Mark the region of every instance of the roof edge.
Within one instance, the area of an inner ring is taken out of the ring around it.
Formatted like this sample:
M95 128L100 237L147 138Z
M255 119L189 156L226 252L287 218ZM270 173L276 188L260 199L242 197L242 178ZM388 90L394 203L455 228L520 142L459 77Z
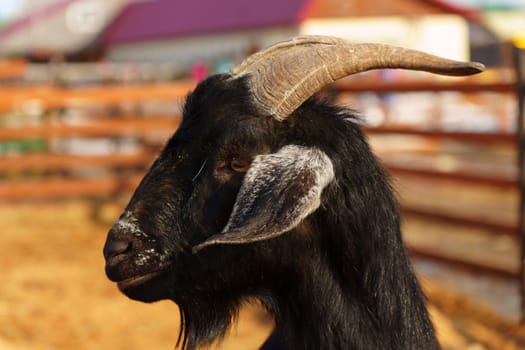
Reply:
M0 40L7 38L12 35L62 10L72 3L77 0L62 0L50 4L34 12L31 12L9 23L4 27L0 31Z

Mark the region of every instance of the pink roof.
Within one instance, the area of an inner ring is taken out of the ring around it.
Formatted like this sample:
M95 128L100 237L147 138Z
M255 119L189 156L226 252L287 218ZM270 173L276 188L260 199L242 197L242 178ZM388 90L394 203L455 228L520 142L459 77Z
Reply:
M107 45L168 37L177 37L192 34L220 32L270 26L292 24L300 22L305 9L309 4L311 0L267 0L261 1L229 0L147 0L129 4L123 11L107 28L102 36L103 42Z

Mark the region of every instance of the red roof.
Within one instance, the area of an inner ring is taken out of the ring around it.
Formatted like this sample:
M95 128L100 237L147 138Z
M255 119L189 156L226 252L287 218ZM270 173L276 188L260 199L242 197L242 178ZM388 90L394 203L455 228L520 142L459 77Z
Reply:
M311 0L270 0L258 1L236 0L157 0L136 2L128 5L123 11L106 29L102 37L105 44L115 44L167 37L177 37L192 34L200 34L229 31L298 23L302 18L305 9L309 4Z
M477 22L481 21L482 17L482 13L479 9L475 7L463 6L454 5L453 1L448 0L423 0L423 1L440 8L447 12L459 15L470 21Z
M364 0L360 1L342 0L313 0L309 10L305 15L314 18L345 18L352 17L381 16L397 16L414 17L424 15L453 14L461 16L470 21L479 21L482 15L478 9L471 7L465 7L457 5L453 5L453 0Z

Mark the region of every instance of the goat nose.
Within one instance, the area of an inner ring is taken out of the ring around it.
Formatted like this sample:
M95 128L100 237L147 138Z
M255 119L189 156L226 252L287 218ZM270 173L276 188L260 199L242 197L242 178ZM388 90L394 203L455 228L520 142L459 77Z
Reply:
M105 245L104 244L103 253L104 257L106 260L108 259L124 253L130 248L131 244L130 242L122 240L110 240L112 241L107 241Z

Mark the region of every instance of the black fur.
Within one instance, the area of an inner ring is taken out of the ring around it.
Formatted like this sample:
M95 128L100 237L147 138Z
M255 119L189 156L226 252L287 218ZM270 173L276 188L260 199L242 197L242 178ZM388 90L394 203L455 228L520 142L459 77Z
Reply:
M108 263L106 269L109 279L120 281L160 269L160 275L138 285L122 290L131 298L144 301L171 299L179 305L183 323L182 342L188 350L222 339L242 302L259 299L275 317L277 338L291 349L369 349L430 350L438 348L423 296L411 267L401 239L398 208L385 172L370 150L355 113L314 98L309 99L284 122L279 122L267 115L260 115L252 102L245 79L230 80L228 75L215 75L202 82L187 99L182 123L137 189L127 208L148 238L137 238L116 224L109 233L105 253ZM228 164L233 157L252 159L255 155L275 152L287 144L316 147L326 153L333 163L335 179L323 192L321 206L290 232L278 237L256 243L209 246L193 255L191 248L221 231L229 217L244 175L230 170ZM152 247L163 256L147 266L132 263L144 246ZM130 241L130 247L116 258L109 247L117 240Z

